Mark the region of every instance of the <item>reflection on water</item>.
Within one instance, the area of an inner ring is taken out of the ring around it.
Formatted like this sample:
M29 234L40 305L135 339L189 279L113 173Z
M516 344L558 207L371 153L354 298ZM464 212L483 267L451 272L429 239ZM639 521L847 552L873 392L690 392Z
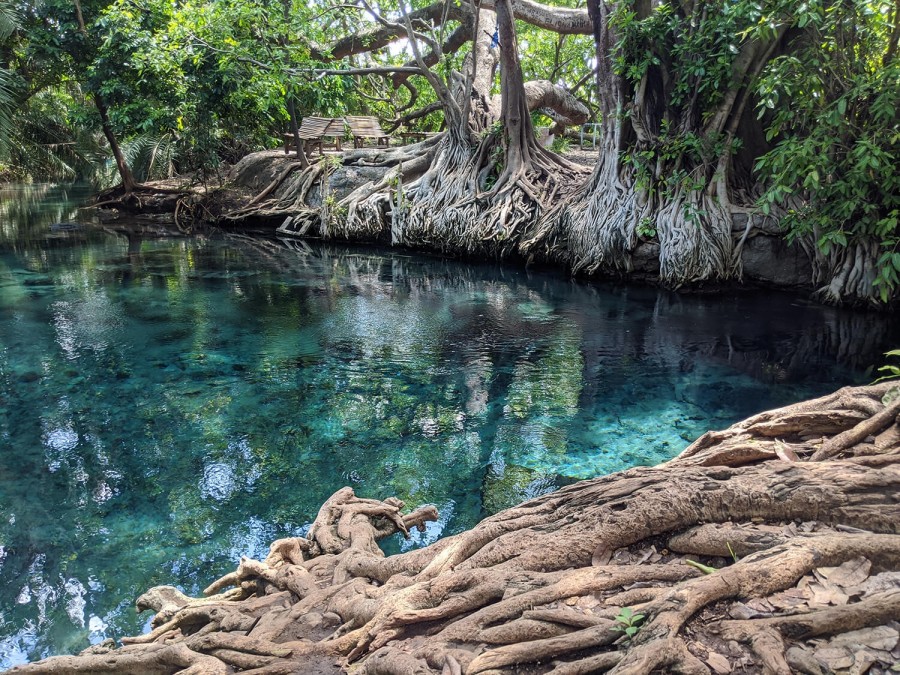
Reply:
M435 503L442 520L391 547L411 548L470 526L490 513L577 479L669 458L709 427L722 427L750 413L867 378L864 370L897 343L897 329L882 318L827 309L776 294L712 298L684 296L647 289L577 284L557 276L404 255L216 236L170 239L128 237L95 227L61 233L50 224L79 218L63 198L48 213L0 207L0 617L0 666L84 648L89 643L142 630L146 617L136 617L132 601L150 585L173 582L194 595L212 579L233 567L240 555L261 556L272 539L304 532L323 500L344 484L369 497L398 496L412 506Z
M96 220L78 208L90 195L90 187L52 184L0 184L0 244L9 249L32 248L37 243L46 248L72 237L84 238L84 230L78 225Z

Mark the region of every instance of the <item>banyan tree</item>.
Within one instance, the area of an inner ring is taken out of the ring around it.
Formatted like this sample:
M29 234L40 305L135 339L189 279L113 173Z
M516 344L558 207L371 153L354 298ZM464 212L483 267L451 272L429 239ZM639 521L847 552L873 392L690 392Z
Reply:
M392 87L409 86L410 75L422 75L437 94L437 102L403 117L403 121L440 108L447 131L437 139L369 156L346 152L344 165L379 165L388 169L382 178L315 209L308 208L306 194L327 168L315 165L267 190L268 201L254 200L254 212L291 216L283 231L341 238L389 238L394 243L448 251L555 260L583 272L628 273L633 253L642 243L655 253L659 279L668 286L740 278L742 246L760 228L781 230L813 260L814 280L826 300L864 302L891 297L896 279L891 252L896 218L896 196L862 197L833 218L817 201L816 186L803 174L793 189L784 170L767 183L757 170L782 166L775 143L793 136L815 110L786 119L780 108L795 105L787 96L805 91L826 110L853 94L839 88L855 69L865 72L876 62L887 86L896 74L896 8L809 5L803 14L789 3L685 2L589 3L587 10L545 6L531 0L489 1L478 4L441 2L386 18L363 2L377 22L374 28L341 39L326 52L331 59L380 48L405 38L414 57L404 66L333 67L319 74L382 74ZM545 110L558 121L557 128L586 121L590 111L559 83L523 80L514 19L560 34L592 34L596 50L583 55L596 79L601 131L596 167L590 172L536 144L529 111ZM834 174L820 179L834 182L849 155L871 145L875 126L897 124L882 111L897 95L890 87L864 105L856 105L841 145L822 150ZM830 67L850 74L818 81L819 92L795 81L812 57L810 44L828 55L865 28L873 37L858 40L857 53ZM447 52L467 51L460 71L439 67ZM882 167L892 156L881 152Z

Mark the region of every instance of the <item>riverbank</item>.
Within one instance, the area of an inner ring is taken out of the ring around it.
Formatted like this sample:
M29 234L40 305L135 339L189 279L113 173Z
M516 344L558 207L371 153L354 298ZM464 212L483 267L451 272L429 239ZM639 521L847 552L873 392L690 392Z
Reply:
M413 243L398 240L391 215L394 208L387 199L379 199L362 209L363 195L379 190L379 186L389 190L390 175L406 158L419 156L409 148L369 148L325 155L309 169L304 171L294 155L278 150L252 153L222 175L222 184L188 185L175 181L150 186L146 193L117 204L117 193L102 194L99 202L135 213L171 214L174 223L183 228L194 222L208 222L222 227L277 231L279 236L399 246L459 257L503 259L515 264L541 263L571 269L571 261L564 241L545 251L521 252L515 244L491 250L424 240ZM733 271L727 277L698 280L690 284L679 284L679 288L776 288L812 295L816 290L815 251L801 241L789 245L775 219L735 207L732 215ZM641 235L615 265L601 264L581 270L580 275L597 278L612 278L660 285L662 257L659 239L651 229ZM573 151L571 160L588 170L589 151Z
M756 415L725 430L705 433L676 458L656 467L634 469L574 484L489 517L474 528L421 549L385 557L375 540L420 527L439 516L431 506L404 515L402 501L359 499L345 487L324 504L306 536L274 541L265 560L242 559L236 571L210 584L203 599L188 598L170 586L152 589L138 599L138 608L156 611L151 633L122 641L125 646L97 645L74 657L58 657L12 669L13 673L200 672L419 674L649 672L887 673L897 658L900 605L900 466L900 389L891 382L851 389Z

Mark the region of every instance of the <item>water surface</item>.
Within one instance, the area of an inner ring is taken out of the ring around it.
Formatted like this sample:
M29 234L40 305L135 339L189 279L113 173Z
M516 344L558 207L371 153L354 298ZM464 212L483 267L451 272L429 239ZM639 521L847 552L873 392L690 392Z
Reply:
M345 484L367 497L397 496L412 506L436 503L442 519L409 542L391 541L393 549L425 544L475 524L486 515L574 480L668 459L708 428L720 428L757 411L869 379L866 369L881 362L881 352L898 345L896 328L884 318L817 307L788 295L687 296L643 288L574 283L563 276L396 253L318 245L287 245L218 234L186 238L128 234L125 221L102 226L73 208L73 192L38 186L1 192L0 217L0 667L53 654L77 651L106 637L141 632L149 616L136 616L132 601L149 586L172 582L192 594L235 565L240 555L262 556L274 538L304 533L322 501ZM82 227L50 227L60 222L81 221Z

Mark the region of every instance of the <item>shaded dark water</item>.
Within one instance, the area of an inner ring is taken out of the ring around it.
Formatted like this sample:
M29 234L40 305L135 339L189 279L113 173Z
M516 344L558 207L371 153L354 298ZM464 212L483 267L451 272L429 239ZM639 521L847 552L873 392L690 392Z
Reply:
M142 631L146 618L136 616L132 601L152 584L174 583L192 594L235 565L240 555L263 556L271 539L304 532L322 501L344 484L369 497L398 496L412 506L435 503L442 519L412 541L389 546L417 546L471 526L486 515L570 481L672 457L707 428L723 427L749 414L870 378L865 369L881 363L881 352L898 346L898 331L885 318L821 308L779 293L704 298L646 289L579 284L555 275L331 246L285 246L220 235L191 238L130 237L96 227L51 230L50 223L78 219L68 193L40 187L0 194L0 667L55 653L75 651L104 638Z

